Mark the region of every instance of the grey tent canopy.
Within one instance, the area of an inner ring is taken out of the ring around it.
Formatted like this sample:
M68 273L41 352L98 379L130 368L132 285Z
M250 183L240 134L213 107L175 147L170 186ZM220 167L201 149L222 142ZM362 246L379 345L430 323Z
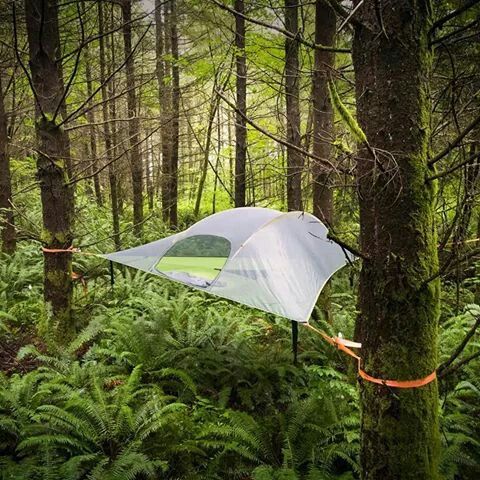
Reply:
M307 322L322 289L331 275L353 258L337 244L327 238L328 229L313 215L299 211L285 213L267 208L246 207L223 211L205 218L184 231L147 244L119 252L103 255L107 259L185 284L193 288L302 323Z

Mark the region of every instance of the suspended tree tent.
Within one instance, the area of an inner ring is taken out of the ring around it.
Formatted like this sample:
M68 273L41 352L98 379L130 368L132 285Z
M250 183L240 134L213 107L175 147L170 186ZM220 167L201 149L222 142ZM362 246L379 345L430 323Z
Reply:
M327 238L327 228L313 215L302 212L283 213L272 209L247 207L228 210L207 217L183 232L137 247L103 256L110 260L183 283L191 287L302 323L307 323L321 290L331 275L350 260L348 253L338 245Z
M238 208L221 212L208 217L182 232L145 245L102 256L110 260L179 282L203 291L292 320L294 353L296 358L296 328L299 322L317 332L328 342L352 357L357 361L359 376L368 382L398 388L416 388L424 386L436 378L436 370L423 378L411 380L388 380L371 376L363 370L361 357L350 348L362 348L360 343L337 337L333 337L307 323L320 293L328 279L340 268L354 258L340 246L327 238L327 229L315 216L302 212L290 212L286 213L264 208Z

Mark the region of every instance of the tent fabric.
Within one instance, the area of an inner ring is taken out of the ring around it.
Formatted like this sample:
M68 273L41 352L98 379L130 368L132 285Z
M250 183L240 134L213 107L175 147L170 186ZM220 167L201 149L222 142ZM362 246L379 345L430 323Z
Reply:
M228 210L212 215L198 222L183 232L137 247L103 256L104 258L185 284L197 289L302 323L307 323L320 292L331 275L353 258L338 245L327 238L328 230L315 216L304 212L282 212L266 208L247 207Z

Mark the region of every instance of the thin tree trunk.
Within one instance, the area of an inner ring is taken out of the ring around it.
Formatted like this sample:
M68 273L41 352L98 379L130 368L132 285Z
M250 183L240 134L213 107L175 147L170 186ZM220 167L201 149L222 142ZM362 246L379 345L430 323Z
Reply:
M172 56L172 108L171 131L171 145L170 174L169 178L170 184L169 192L170 196L169 211L169 222L171 227L177 226L178 220L177 216L178 194L178 173L179 151L179 126L180 104L180 85L179 66L178 62L179 58L178 45L177 16L177 4L176 0L170 0L171 9L170 16L171 50Z
M329 72L334 66L334 52L316 49L315 53L313 83L313 155L331 160L332 154L332 148L331 143L334 139L333 126L333 111L328 90L328 78ZM333 223L333 191L331 185L331 173L325 171L323 166L314 160L312 162L313 184L313 214L330 225ZM336 13L326 0L316 0L315 33L315 44L334 46L336 26Z
M87 160L91 162L93 172L96 172L98 168L98 162L97 158L98 154L97 149L97 141L95 128L94 124L95 120L95 115L93 109L90 109L87 115L89 124L91 124L89 129L90 131L90 158ZM94 190L96 202L99 207L103 206L103 200L101 190L99 173L95 173L93 176ZM86 66L87 96L90 96L92 92L91 77L90 68L87 61Z
M334 53L327 51L316 49L314 55L314 69L312 90L313 96L313 110L312 114L313 126L313 154L318 157L331 160L332 154L332 148L331 143L334 139L333 126L333 111L328 90L329 71L334 67ZM313 214L328 225L332 225L334 220L333 195L331 173L325 171L322 165L312 159L313 207ZM333 46L335 41L336 23L335 11L326 0L316 0L315 9L315 44ZM332 323L331 294L330 282L322 290L317 305L322 312L327 322Z
M36 129L38 150L37 161L37 178L40 184L43 224L42 240L46 249L67 249L72 246L73 193L67 182L66 162L69 157L68 144L68 134L56 124L61 106L64 88L57 58L60 47L58 32L58 9L56 0L25 0L26 25L28 37L31 73L36 102ZM55 329L59 338L67 338L72 332L71 316L72 284L71 276L72 268L72 252L44 252L44 292L47 314Z
M93 108L91 108L93 101L91 101L89 107L90 107L87 113L87 120L90 124L89 131L90 139L90 158L88 159L91 163L93 172L96 172L98 168L97 154L97 139L95 125L95 113ZM91 60L90 53L88 44L86 44L84 48L85 60L85 76L87 88L87 94L89 98L92 96L93 88L92 89ZM100 208L103 204L103 200L101 190L99 174L95 173L93 176L94 189L96 202ZM82 0L81 6L83 16L85 13L85 7L84 0Z
M300 124L299 69L299 44L297 40L287 37L285 41L285 86L286 108L287 132L287 142L298 147L301 147ZM300 153L291 147L287 147L287 202L288 210L302 210L301 183L301 176L303 159ZM295 36L299 34L298 27L298 0L285 0L285 22L286 30Z
M194 216L197 217L200 211L201 201L206 180L208 170L211 141L213 126L216 113L219 103L219 96L215 94L215 85L213 89L206 135L205 146L203 150L203 159L200 178L197 193L194 211Z
M234 177L235 179L234 170L234 164L232 146L232 130L231 121L232 111L229 109L227 109L227 128L228 138L229 172L229 184L230 192L234 192Z
M247 129L245 117L247 112L246 100L247 72L246 64L245 41L246 30L245 25L245 20L241 15L235 14L235 35L236 57L236 103L235 134L235 207L241 207L245 206L246 185L246 166L247 144ZM244 14L244 0L235 0L234 7L239 14Z
M161 167L161 188L162 210L162 217L164 222L168 224L170 217L170 187L171 145L171 92L166 80L168 76L167 67L167 63L163 58L165 54L168 54L168 46L171 42L166 42L168 25L167 26L168 6L163 0L155 0L156 45L156 71L159 93L159 100L161 116L161 146L162 150Z
M220 105L217 111L217 148L215 164L215 172L218 172L220 162L221 140L221 110ZM217 175L215 175L214 184L212 203L212 214L216 213L216 199L218 180Z
M428 45L428 32L431 21L430 1L426 0L397 0L394 8L381 8L376 0L366 0L357 12L353 49L353 59L356 77L357 116L372 149L377 149L377 159L372 158L371 149L362 147L358 155L357 174L359 193L362 252L369 258L363 264L360 278L359 315L357 322L357 337L362 343L362 357L368 374L385 379L407 380L420 379L431 373L437 367L437 356L439 301L439 280L426 281L438 271L437 240L434 211L435 182L425 181L432 173L427 163L428 138L430 113L428 91L431 58ZM361 385L362 418L361 427L361 454L362 478L366 480L429 480L438 478L439 448L438 404L437 381L420 388L394 389L366 382ZM395 158L382 152L390 152Z
M10 158L8 150L8 145L9 141L8 137L7 120L5 112L4 97L1 74L0 75L0 225L2 245L2 251L10 254L14 252L16 247L16 236L13 211L11 203L12 195L11 175L10 164Z
M121 250L121 245L119 219L118 192L117 185L116 166L114 162L114 148L115 142L112 141L111 126L114 130L115 124L111 125L110 120L115 118L115 112L111 115L115 100L109 98L107 87L106 80L107 76L106 69L106 49L105 42L109 39L105 37L105 28L104 9L103 4L99 1L98 6L99 32L100 37L99 42L99 50L100 76L102 103L102 110L104 126L104 137L106 154L106 158L108 165L108 172L110 191L110 198L112 218L112 226L114 242L116 250Z
M152 211L154 206L154 165L153 144L153 140L151 135L147 142L147 160L145 164L146 172L147 191L148 201L148 207L149 211Z
M137 113L137 102L135 86L135 72L134 59L132 55L132 39L131 16L132 0L124 0L122 3L122 10L124 49L126 80L128 88L127 97L127 108L129 120L128 124L129 144L129 153L132 183L133 197L133 232L137 238L141 238L143 230L143 168L141 155L139 147L139 119Z

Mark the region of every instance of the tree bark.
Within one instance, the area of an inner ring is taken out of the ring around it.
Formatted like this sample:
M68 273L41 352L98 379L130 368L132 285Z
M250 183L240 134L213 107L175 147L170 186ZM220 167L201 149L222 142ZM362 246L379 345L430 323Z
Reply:
M201 202L208 171L210 150L212 134L215 117L219 104L220 97L215 93L216 81L212 93L212 99L210 105L208 124L206 133L205 146L203 150L203 158L200 176L194 210L194 217L197 217L200 211Z
M299 71L299 42L294 38L287 37L285 41L285 86L286 108L287 134L287 142L293 146L301 147L300 124ZM302 210L301 183L301 176L303 160L301 154L296 150L287 146L287 204L288 210ZM298 35L299 31L298 26L298 0L285 0L285 22L286 30L290 32L294 36Z
M26 25L28 37L31 74L36 103L37 164L37 176L40 186L42 208L43 228L42 238L44 246L48 249L67 249L72 245L73 193L66 180L66 163L69 156L68 147L69 143L68 134L56 123L63 99L64 87L57 57L60 47L58 33L58 9L56 0L25 0ZM48 316L57 332L59 338L67 338L71 332L72 268L72 254L68 252L52 253L44 252L44 294Z
M328 90L328 82L329 74L334 65L334 52L316 49L314 55L313 94L313 154L318 157L332 160L332 143L334 138L333 127L333 111ZM313 212L315 216L329 225L333 224L333 194L331 178L331 173L325 171L325 167L312 159L313 201ZM315 44L334 46L336 27L336 13L326 0L316 0L315 9Z
M240 15L235 15L235 35L236 57L236 102L235 133L235 207L245 207L246 185L246 165L247 143L247 128L245 119L247 112L246 100L247 74L245 46L245 38L246 34L245 19ZM244 14L244 0L235 0L234 8L239 14Z
M178 44L177 15L177 4L176 0L170 0L170 27L172 62L171 70L172 72L172 107L171 130L171 150L169 184L170 182L169 192L170 196L169 209L169 221L170 227L176 227L178 223L177 213L178 197L178 173L179 151L179 132L180 100L180 83L179 66L178 62L179 58Z
M153 141L151 136L146 142L146 148L147 152L145 166L146 179L146 183L148 203L148 208L150 212L153 211L154 205L154 164Z
M331 51L316 49L314 53L314 67L312 91L313 100L312 117L313 128L312 135L312 150L314 155L321 158L332 160L334 133L333 129L334 123L333 110L328 89L328 81L330 72L334 67L335 54ZM311 158L311 163L313 199L313 214L329 226L333 225L334 217L334 211L332 181L332 173L325 171L325 167ZM336 28L336 15L334 10L326 0L316 0L315 7L315 43L334 47ZM317 305L327 322L332 323L331 294L330 282L328 282L321 293Z
M170 190L171 184L172 134L171 124L172 110L172 91L167 81L169 76L168 65L163 56L170 53L171 38L169 33L168 4L161 0L155 0L155 7L156 39L156 70L159 92L159 100L161 116L161 146L162 150L161 167L161 183L162 217L164 222L169 224L170 218L170 212L171 194Z
M93 101L90 101L89 109L87 113L87 120L90 124L89 131L90 139L90 157L88 160L92 166L92 171L96 172L98 168L97 153L97 138L95 126L95 113L92 107ZM87 94L89 98L92 96L93 89L92 85L91 64L90 65L91 60L89 47L87 43L85 46L85 77L87 89ZM99 207L103 206L103 200L101 190L99 174L95 173L93 176L94 189L96 202ZM84 0L82 0L81 6L83 15L85 15L85 7Z
M123 0L122 4L122 10L124 49L126 80L128 88L127 97L127 108L129 119L128 125L129 141L129 153L132 183L133 199L133 232L137 238L141 238L143 231L143 168L141 155L139 147L139 120L137 112L137 102L135 86L135 72L134 59L132 53L132 39L131 16L132 0Z
M104 6L100 1L98 5L99 43L100 78L102 102L102 111L104 126L104 138L110 190L110 201L112 217L112 223L113 237L116 250L121 250L119 203L118 198L117 180L114 150L116 142L112 140L113 135L110 128L115 129L115 124L111 124L110 120L115 118L115 98L109 99L109 90L111 83L107 85L106 81L107 75L106 49L108 37L105 37L105 27Z
M16 246L16 235L14 223L14 216L11 203L12 195L10 160L8 149L9 140L8 137L7 120L5 112L4 97L1 74L0 75L0 225L2 245L2 251L11 255L15 250Z
M233 192L233 197L235 192L234 181L235 181L234 162L232 146L232 128L231 121L232 113L231 109L227 109L227 124L228 146L228 150L229 172L229 186L230 192ZM235 203L234 197L233 202Z
M439 280L426 282L438 269L436 228L434 218L435 182L425 181L432 173L427 163L429 116L428 82L430 70L430 54L428 44L428 32L431 21L429 0L396 0L395 8L385 7L379 12L376 0L366 0L357 12L353 49L353 59L356 77L357 116L371 147L377 151L377 161L372 157L371 150L362 146L357 159L357 176L359 195L362 251L369 259L363 263L360 279L359 312L356 329L357 337L363 343L362 355L366 372L379 378L402 380L420 379L431 373L437 366L437 327L439 311ZM386 387L364 382L361 386L362 419L361 426L361 454L362 478L366 480L429 480L438 478L439 447L437 382L435 381L421 388L390 390ZM380 171L379 162L383 165L384 172Z

